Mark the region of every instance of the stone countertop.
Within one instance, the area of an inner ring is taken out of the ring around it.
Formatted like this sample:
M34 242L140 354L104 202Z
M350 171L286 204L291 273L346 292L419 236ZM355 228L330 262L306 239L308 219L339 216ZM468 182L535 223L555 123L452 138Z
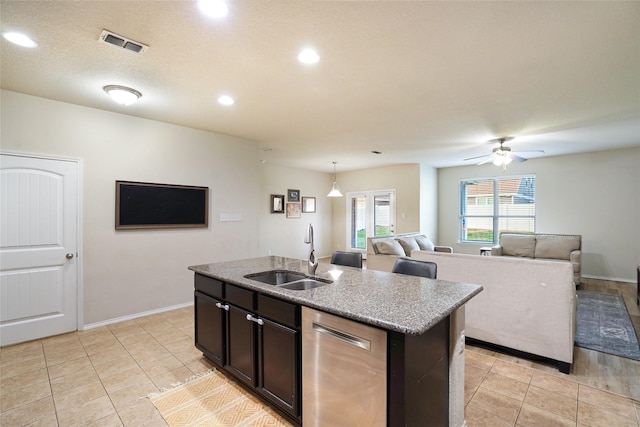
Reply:
M245 278L247 274L276 270L289 270L307 274L307 261L275 256L247 259L192 266L187 267L194 272L248 289L371 325L405 334L420 335L460 307L483 289L480 285L429 279L399 274L320 263L314 276L334 281L330 284L309 290L289 290Z

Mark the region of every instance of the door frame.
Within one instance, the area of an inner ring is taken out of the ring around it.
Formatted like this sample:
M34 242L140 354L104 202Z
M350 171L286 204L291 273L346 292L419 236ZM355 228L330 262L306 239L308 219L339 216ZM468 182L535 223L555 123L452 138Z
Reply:
M77 217L76 230L76 244L77 252L75 255L76 276L77 280L76 295L77 300L76 303L76 330L79 331L83 330L84 323L83 308L83 245L82 225L83 223L82 211L83 201L83 163L81 158L53 155L34 153L6 150L0 150L0 154L13 156L46 160L61 161L71 162L76 164L77 172L77 190L78 188L76 213Z
M352 225L350 200L355 196L363 195L367 200L366 213L367 217L373 218L373 212L374 206L369 203L369 199L379 193L389 193L390 195L393 208L390 212L391 216L390 220L392 224L393 229L389 235L394 236L396 233L396 193L396 189L385 189L381 190L369 190L348 192L346 195L345 207L346 207L345 215L346 223L346 241L345 246L347 251L361 252L363 254L363 258L366 259L367 249L365 240L365 248L363 249L351 248L351 227ZM366 238L371 236L364 236Z

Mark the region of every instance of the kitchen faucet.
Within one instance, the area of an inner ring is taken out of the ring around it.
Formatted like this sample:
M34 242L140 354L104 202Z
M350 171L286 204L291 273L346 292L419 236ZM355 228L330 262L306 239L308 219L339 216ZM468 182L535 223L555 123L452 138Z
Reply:
M318 265L318 260L316 259L314 246L313 227L311 223L309 223L305 234L304 243L310 244L310 248L308 260L308 271L309 275L314 276Z

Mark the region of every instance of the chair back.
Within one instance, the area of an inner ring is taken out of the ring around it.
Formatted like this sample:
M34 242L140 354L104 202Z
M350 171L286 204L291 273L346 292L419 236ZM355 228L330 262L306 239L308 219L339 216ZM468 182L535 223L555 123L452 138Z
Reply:
M347 266L362 268L362 253L358 252L353 252L337 251L333 253L331 260L331 264Z
M398 258L394 265L392 272L397 273L435 279L437 278L437 264L433 262L402 258Z

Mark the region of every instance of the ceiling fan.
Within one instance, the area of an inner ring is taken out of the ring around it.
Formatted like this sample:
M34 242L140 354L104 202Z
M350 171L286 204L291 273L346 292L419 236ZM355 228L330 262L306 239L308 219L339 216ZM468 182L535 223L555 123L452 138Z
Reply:
M477 164L481 165L492 161L497 166L503 166L503 174L506 170L506 166L514 160L518 162L523 162L528 159L517 154L532 153L536 152L539 153L544 153L544 150L534 150L519 152L513 152L510 147L504 145L504 143L513 139L513 137L501 137L489 141L489 143L499 143L498 147L493 148L492 153L487 155L478 156L464 159L464 161L472 160L487 157Z

